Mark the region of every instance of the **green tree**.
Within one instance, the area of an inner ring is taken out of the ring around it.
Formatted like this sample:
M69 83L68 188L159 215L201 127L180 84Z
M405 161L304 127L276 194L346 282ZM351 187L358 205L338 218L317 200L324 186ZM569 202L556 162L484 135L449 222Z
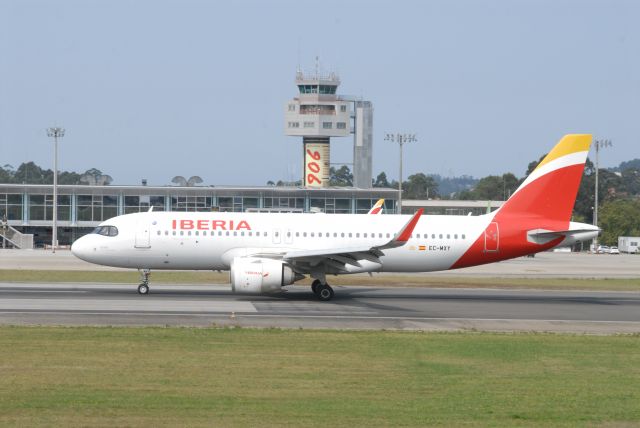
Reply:
M373 183L373 187L383 187L387 188L391 186L391 185L388 180L385 172L381 172L376 178L374 182Z
M403 197L409 199L426 199L433 198L438 196L438 186L433 177L427 176L423 173L418 173L409 176L407 181L403 183Z
M14 183L14 175L15 171L11 165L6 164L4 167L0 167L0 183Z
M471 199L480 200L506 200L517 188L520 182L514 174L510 173L506 173L501 176L488 176L479 180L473 190L460 192L459 199L467 200Z
M16 171L14 177L15 183L36 184L53 184L53 171L49 170L44 170L33 162L27 162L20 165Z
M599 225L603 230L601 240L605 245L617 245L619 236L640 236L640 200L623 199L607 201L603 204L599 212Z
M353 175L350 170L348 166L344 165L339 168L331 167L330 170L330 186L348 187L353 186Z

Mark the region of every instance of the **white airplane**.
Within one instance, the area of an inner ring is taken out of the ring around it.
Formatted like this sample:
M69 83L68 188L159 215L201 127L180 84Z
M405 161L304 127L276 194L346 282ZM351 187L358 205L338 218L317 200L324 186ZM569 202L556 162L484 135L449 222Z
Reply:
M91 233L76 240L72 246L72 254L88 262L117 267L138 269L143 277L137 291L142 294L149 293L149 274L151 269L196 270L229 270L232 290L237 293L274 293L308 275L314 279L312 289L321 301L328 301L335 295L326 278L331 275L371 272L424 272L454 269L495 262L534 253L596 237L600 230L593 225L571 222L571 215L592 138L591 135L566 135L551 151L509 199L496 211L478 216L422 216L422 208L413 215L293 214L195 212L150 212L122 215L103 222Z

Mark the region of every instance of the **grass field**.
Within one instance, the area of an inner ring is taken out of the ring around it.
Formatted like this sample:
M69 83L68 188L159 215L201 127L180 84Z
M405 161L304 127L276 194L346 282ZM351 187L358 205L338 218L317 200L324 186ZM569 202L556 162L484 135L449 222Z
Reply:
M416 275L399 275L377 274L371 277L367 275L345 275L329 279L331 284L342 285L391 286L426 287L513 288L604 290L640 291L640 277L631 279L540 278L444 277L432 276L428 274ZM138 284L139 277L136 271L53 271L29 270L0 270L0 282L26 282L49 283L69 282L86 283L117 283ZM212 284L229 282L229 272L189 271L153 271L151 278L152 284ZM305 286L310 284L310 279L296 283Z
M588 336L512 334L465 334L225 329L0 327L0 426L341 426L355 427L366 426L636 426L640 424L640 336Z

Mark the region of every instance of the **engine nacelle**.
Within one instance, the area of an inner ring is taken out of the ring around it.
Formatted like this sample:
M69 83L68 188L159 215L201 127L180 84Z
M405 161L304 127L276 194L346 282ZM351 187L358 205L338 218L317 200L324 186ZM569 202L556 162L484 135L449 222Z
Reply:
M282 286L289 285L299 278L290 266L281 261L261 258L243 257L238 257L233 259L230 270L230 275L232 290L237 293L271 293L280 291Z

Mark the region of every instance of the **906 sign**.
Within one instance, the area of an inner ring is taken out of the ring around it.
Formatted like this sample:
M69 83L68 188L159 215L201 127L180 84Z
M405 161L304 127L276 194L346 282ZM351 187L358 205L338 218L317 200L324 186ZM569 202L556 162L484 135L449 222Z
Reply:
M329 145L325 143L309 143L304 145L305 155L304 185L308 187L324 187L328 186L329 176L329 170L328 166L329 162Z

